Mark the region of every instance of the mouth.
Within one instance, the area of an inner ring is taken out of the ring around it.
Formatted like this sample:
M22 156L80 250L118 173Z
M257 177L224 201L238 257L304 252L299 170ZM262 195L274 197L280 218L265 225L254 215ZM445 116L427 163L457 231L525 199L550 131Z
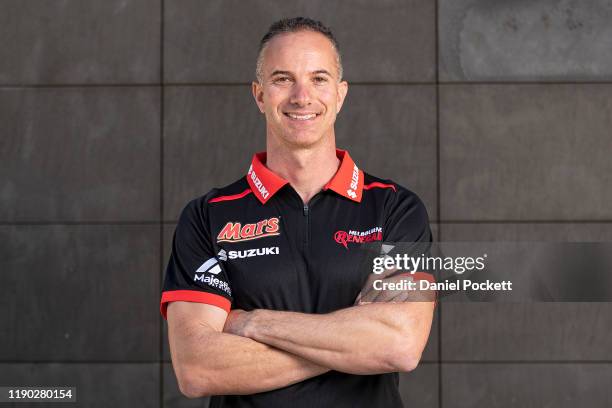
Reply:
M319 113L310 112L308 113L301 113L287 112L283 112L284 115L292 120L301 121L308 121L316 119L316 118L322 114Z

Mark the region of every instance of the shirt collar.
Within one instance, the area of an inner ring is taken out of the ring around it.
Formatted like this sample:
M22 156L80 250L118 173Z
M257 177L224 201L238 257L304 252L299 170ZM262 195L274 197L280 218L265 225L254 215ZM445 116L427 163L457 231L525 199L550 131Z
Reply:
M323 190L331 190L353 201L357 202L361 202L364 180L364 174L356 165L346 150L336 149L336 155L341 162L337 171L330 181L323 188ZM263 205L279 190L289 182L276 174L265 166L266 158L266 152L259 152L254 155L246 177L251 189Z

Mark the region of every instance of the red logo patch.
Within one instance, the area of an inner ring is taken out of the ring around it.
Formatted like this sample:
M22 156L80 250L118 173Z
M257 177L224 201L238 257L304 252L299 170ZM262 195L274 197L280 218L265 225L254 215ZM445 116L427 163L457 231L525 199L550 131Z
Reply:
M227 222L218 235L217 242L237 242L256 239L271 236L280 235L279 218L277 217L273 217L254 223L248 223L243 225L238 222Z
M334 240L339 244L343 246L348 250L348 243L356 243L360 244L375 241L382 241L382 227L374 227L369 230L360 232L360 231L349 230L348 232L341 230L335 232L334 236Z

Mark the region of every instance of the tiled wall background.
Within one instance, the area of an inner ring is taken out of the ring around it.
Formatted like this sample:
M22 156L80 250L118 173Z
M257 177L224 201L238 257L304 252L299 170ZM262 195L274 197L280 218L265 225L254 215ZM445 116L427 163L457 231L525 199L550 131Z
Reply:
M349 149L359 164L374 174L390 177L416 191L425 200L439 240L611 241L612 235L612 5L611 1L543 0L538 1L478 0L293 1L269 0L1 0L0 5L0 311L0 385L77 385L79 407L204 407L208 402L185 399L177 392L158 309L160 280L177 214L187 200L243 175L252 152L263 147L264 125L249 92L258 40L272 21L283 16L309 15L332 26L343 48L346 76L352 86L337 125L338 145ZM419 369L402 377L401 388L407 407L612 407L612 304L440 304L429 344Z

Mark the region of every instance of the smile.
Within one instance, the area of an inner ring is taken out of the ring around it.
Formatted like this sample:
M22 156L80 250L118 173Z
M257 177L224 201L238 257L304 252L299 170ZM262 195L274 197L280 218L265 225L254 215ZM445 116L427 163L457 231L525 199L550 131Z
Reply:
M320 115L315 113L303 114L289 113L285 112L284 115L290 118L295 120L304 121L311 120Z

